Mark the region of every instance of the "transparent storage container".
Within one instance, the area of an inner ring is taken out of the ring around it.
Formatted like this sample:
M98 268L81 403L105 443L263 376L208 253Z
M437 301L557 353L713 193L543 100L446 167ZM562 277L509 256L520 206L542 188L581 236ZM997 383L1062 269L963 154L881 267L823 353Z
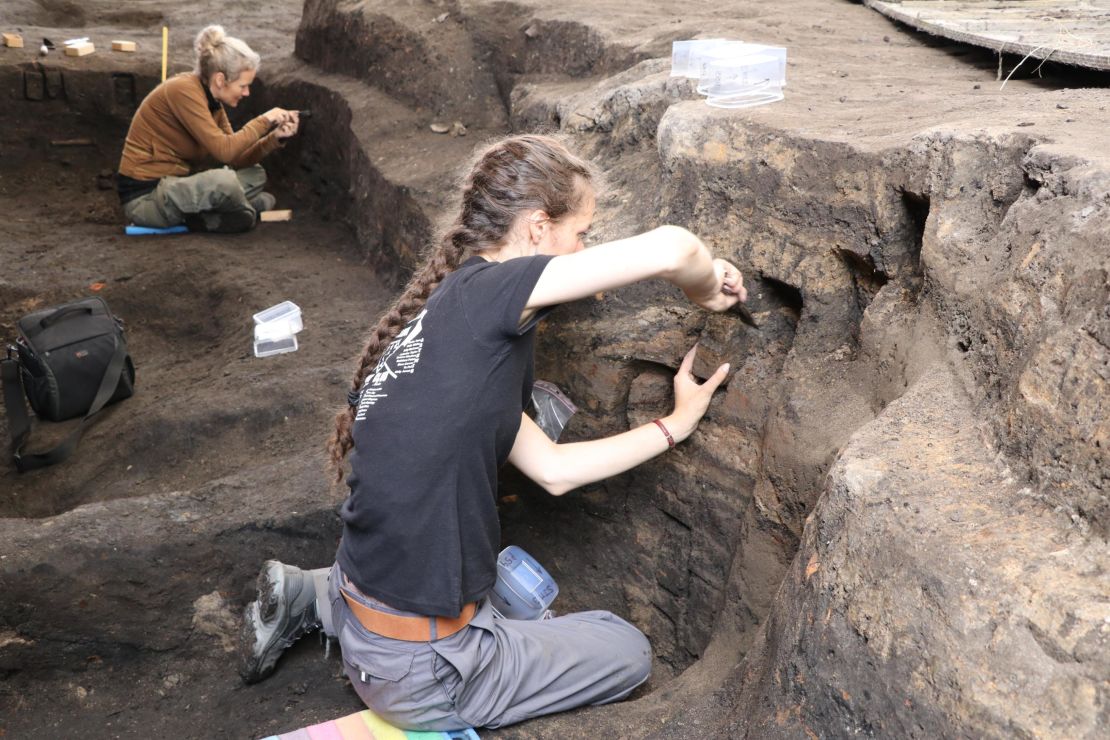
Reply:
M714 38L710 39L680 40L672 42L672 59L671 76L693 77L692 58L723 43L728 43L725 39Z
M285 301L253 315L253 319L255 323L255 339L270 340L295 334L303 330L303 321L300 307L291 301Z
M255 340L253 344L254 355L257 357L265 357L295 351L299 348L295 334L271 339Z
M728 95L750 90L755 86L770 87L781 89L785 84L785 57L772 52L761 52L755 53L748 53L712 58L703 65L702 74L698 81L697 92L706 95Z
M718 60L709 64L705 75L700 80L698 91L708 96L707 102L710 106L728 108L743 108L783 100L779 61L775 56L760 54Z
M725 39L701 39L672 42L672 76L684 76L698 80L697 92L707 96L707 104L720 108L745 108L782 100L786 81L786 48L761 44L755 44Z
M488 597L496 613L503 618L525 620L536 620L544 618L545 613L558 594L558 587L555 581L537 561L520 547L511 545L500 552L497 562L497 580Z
M274 341L283 338L293 336L303 328L299 321L295 322L288 320L280 320L261 324L256 324L254 328L254 337L255 341Z

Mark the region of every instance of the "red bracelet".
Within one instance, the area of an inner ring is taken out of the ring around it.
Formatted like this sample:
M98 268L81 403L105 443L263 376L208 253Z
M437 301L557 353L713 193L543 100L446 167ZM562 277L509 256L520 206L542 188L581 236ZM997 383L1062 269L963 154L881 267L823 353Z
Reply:
M671 434L665 426L660 419L654 419L652 423L656 424L666 437L668 444L669 448L675 448L675 440Z

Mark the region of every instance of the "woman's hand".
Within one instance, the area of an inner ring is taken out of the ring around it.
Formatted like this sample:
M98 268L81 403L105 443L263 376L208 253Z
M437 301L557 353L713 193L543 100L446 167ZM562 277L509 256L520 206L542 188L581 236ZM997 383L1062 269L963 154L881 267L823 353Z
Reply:
M522 421L508 460L522 472L552 494L559 495L583 485L616 475L666 451L671 446L654 423L647 423L625 432L597 440L555 444L528 415L522 414ZM699 384L691 372L697 345L686 354L674 379L675 405L673 413L660 420L676 443L685 439L692 433L707 410L713 393L725 379L729 368L728 364L723 365L704 383Z
M296 112L276 107L264 113L262 116L272 128L281 126L291 120L296 120Z
M691 301L704 308L714 311L724 311L738 302L746 301L747 293L740 270L726 260L720 259L712 259L712 267L715 280L713 285L707 292L699 294L686 293Z
M297 133L299 128L299 121L296 117L296 112L293 112L294 118L278 126L275 132L275 136L280 140L288 139Z
M696 344L685 356L674 378L675 405L674 412L663 421L677 442L687 438L695 429L698 423L706 412L714 391L719 387L726 377L729 370L729 363L722 364L704 383L699 384L692 372L692 368L697 348Z
M735 266L723 259L714 259L714 265L715 273L719 274L722 284L721 291L728 295L733 295L737 297L739 302L746 302L747 298L747 292L746 288L743 284L743 277L741 272Z

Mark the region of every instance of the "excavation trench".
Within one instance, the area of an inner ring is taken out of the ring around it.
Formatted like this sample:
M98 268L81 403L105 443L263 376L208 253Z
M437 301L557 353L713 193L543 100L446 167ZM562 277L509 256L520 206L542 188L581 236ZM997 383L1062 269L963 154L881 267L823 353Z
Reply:
M707 114L659 60L607 45L574 23L538 26L543 43L568 48L557 76L517 41L498 45L509 3L466 27L469 89L439 89L440 97L476 111L468 137L436 136L425 123L440 112L413 106L423 93L398 76L407 49L423 48L398 25L346 23L320 30L310 1L298 40L298 56L273 63L241 117L277 104L314 110L303 132L267 165L279 202L295 209L295 221L235 237L123 238L110 181L131 111L156 81L150 70L75 73L6 66L2 80L15 104L0 109L0 217L12 225L0 295L2 331L29 310L98 292L126 322L139 376L137 395L106 413L65 466L22 476L7 467L1 475L0 705L10 736L59 736L80 727L91 735L137 737L188 725L194 736L262 736L358 710L355 693L308 640L291 649L273 679L243 688L233 670L235 617L250 597L253 570L268 556L313 567L329 564L340 531L335 509L343 497L324 477L320 451L332 414L344 397L353 354L451 210L454 178L481 139L540 126L559 129L608 174L594 231L602 241L670 222L685 225L745 271L757 330L731 315L708 315L663 283L638 285L562 307L539 329L536 376L557 383L579 406L562 439L591 439L649 421L669 410L671 377L686 349L699 341L698 375L730 361L730 376L693 439L633 471L555 499L507 469L498 496L504 539L533 553L560 582L557 610L608 609L631 620L651 638L656 669L635 702L490 733L491 737L648 736L697 707L707 707L716 729L743 726L722 687L726 679L761 686L778 643L767 625L814 620L798 584L826 571L815 554L790 570L796 554L819 537L808 524L820 497L846 476L834 466L855 435L929 378L949 350L972 357L969 385L1013 382L996 345L1020 346L1020 330L1000 319L989 331L966 294L952 299L937 235L950 221L935 212L937 194L971 204L968 219L1002 264L1028 244L1012 222L1037 206L1038 184L1057 175L1035 161L1029 136L937 137L912 146L864 149ZM287 298L303 306L306 327L298 352L264 360L250 356L250 314ZM354 74L373 62L383 74L376 87ZM39 445L64 436L64 427L39 429Z
M447 195L400 185L372 161L367 132L352 124L352 92L305 79L304 66L290 61L276 71L243 117L280 98L315 111L304 132L270 168L274 189L298 214L293 226L263 228L246 237L131 240L118 236L118 213L108 179L132 108L154 79L120 73L57 76L55 92L38 95L39 69L7 70L10 85L23 85L25 99L4 111L4 177L11 217L27 248L11 255L14 278L2 284L6 328L25 311L88 294L94 285L126 323L139 374L138 395L108 412L65 466L21 476L5 470L3 512L12 527L37 519L16 567L7 570L4 639L7 700L32 705L62 685L107 705L119 701L118 676L135 674L151 698L128 704L127 714L145 716L167 700L236 707L240 730L262 731L261 709L242 706L242 691L216 698L199 677L218 673L217 685L234 685L226 651L234 614L249 595L248 572L266 556L321 566L331 555L339 529L317 451L361 333L396 289L437 227L431 206ZM668 411L673 371L686 347L701 339L700 375L728 359L737 368L692 442L630 473L555 499L506 470L499 500L505 543L519 544L539 558L561 583L558 611L603 608L630 618L650 636L656 656L654 677L640 695L651 696L701 657L715 631L750 641L770 604L835 451L878 403L873 398L849 425L829 429L809 410L794 407L799 391L783 364L805 364L794 340L816 318L796 277L745 266L759 330L693 309L663 285L636 286L562 308L540 331L537 375L558 383L580 406L563 440L587 439L638 425ZM819 328L819 347L856 354L860 319L869 302L893 284L915 291L920 281L907 265L881 264L846 247L830 257L844 284L838 294L815 298L839 323ZM605 235L653 225L648 215L683 206L666 200L667 179L649 138L598 157L611 176L602 202L640 201L600 219ZM262 361L249 354L249 313L288 297L303 305L307 328L299 353ZM425 156L429 173L452 173L475 140L417 139L380 125L374 150ZM298 646L278 681L297 684L336 667L309 667L317 660L310 647ZM917 202L907 206L897 241L883 247L912 255L924 216ZM830 398L860 395L854 376L828 389ZM37 445L60 439L71 425L39 427ZM188 594L177 617L159 616L175 593ZM42 728L43 718L20 711L14 728ZM606 141L586 134L579 145L600 153ZM16 186L29 181L54 183L50 193ZM338 707L354 706L353 693L339 689ZM48 236L36 227L44 218L58 224ZM79 205L58 214L59 199ZM112 90L107 107L95 91ZM314 701L326 713L327 693Z

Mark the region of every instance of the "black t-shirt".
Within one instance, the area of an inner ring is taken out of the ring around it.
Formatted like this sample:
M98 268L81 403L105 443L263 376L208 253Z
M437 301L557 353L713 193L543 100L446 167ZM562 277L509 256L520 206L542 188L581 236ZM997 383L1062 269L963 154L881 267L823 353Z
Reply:
M399 333L364 382L354 424L349 497L340 511L345 526L337 557L340 567L361 591L399 609L437 616L458 616L464 604L482 598L495 583L500 531L496 508L497 469L508 459L533 382L533 330L541 314L520 326L520 315L550 256L519 257L498 263L474 257L449 274L431 295L423 311Z

